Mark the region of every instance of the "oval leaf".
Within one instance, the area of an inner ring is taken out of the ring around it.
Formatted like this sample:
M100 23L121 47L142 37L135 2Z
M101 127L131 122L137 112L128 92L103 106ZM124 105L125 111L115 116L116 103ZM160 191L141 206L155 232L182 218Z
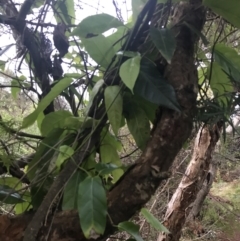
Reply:
M96 35L101 34L108 30L112 28L116 28L120 26L123 26L123 23L116 18L108 14L102 13L103 14L98 14L87 17L81 21L78 25L73 31L71 35L75 35L86 38L88 34Z
M164 106L171 109L178 111L180 111L180 108L178 102L177 103L175 92L172 86L169 84L167 82L159 72L154 64L148 60L144 59L142 59L141 63L141 67L139 75L139 77L136 82L134 89L134 93L138 94L147 100L153 103Z
M0 201L5 203L8 204L15 204L25 202L25 200L23 200L19 194L13 189L6 185L0 185Z
M85 172L78 170L77 170L67 183L67 184L64 189L63 197L62 208L64 210L70 210L77 209L78 192L79 184L87 177Z
M65 145L61 146L59 148L59 153L55 163L57 168L58 168L59 171L61 166L64 162L64 161L71 157L74 153L74 149L72 147Z
M214 48L214 57L216 62L221 66L224 71L236 81L240 82L240 57L236 51L232 48L220 43L221 44L216 44Z
M68 111L62 110L60 110L55 112L47 114L42 121L41 126L41 132L43 136L47 136L53 128L62 128L63 126L64 120L69 117L72 117L72 114Z
M26 117L25 117L23 121L22 128L26 128L30 126L35 122L38 117L39 114L45 110L45 109L54 99L56 97L65 89L70 85L73 80L70 78L63 78L57 83L45 97L40 101L36 110Z
M226 107L227 107L233 91L234 91L233 86L227 75L223 72L220 66L215 62L212 64L213 65L208 67L207 74L208 78L210 78L210 86L213 92L215 97L216 97L220 104ZM210 75L211 72L211 77Z
M54 13L55 18L58 23L62 22L64 19L66 23L70 25L75 23L75 15L74 0L56 0L58 1L54 1Z
M120 128L121 124L122 113L123 103L122 97L120 91L121 93L121 90L119 86L108 86L105 90L104 95L105 99L105 104L108 117L114 133L117 136L119 128Z
M239 28L240 28L240 22L239 7L236 6L239 6L239 0L228 0L227 3L227 5L225 0L204 0L203 3L206 6L210 8L216 13L220 15L234 25Z
M111 62L113 57L114 57L115 53L114 49L109 39L108 39L102 35L98 35L100 36L84 39L82 39L82 42L86 50L93 60L97 62L97 64L101 65L102 67L107 68L108 66Z
M125 61L121 66L119 72L119 74L122 80L127 87L128 87L132 92L139 74L140 68L140 64L141 58L138 54L138 56L131 58Z
M78 212L79 214L81 227L86 238L91 238L91 235L98 235L103 234L105 229L106 223L107 207L107 203L106 194L104 189L102 185L101 179L98 177L87 177L84 181L80 183L78 191Z
M133 103L128 107L128 114L126 114L126 118L128 127L136 142L136 143L141 150L143 150L145 147L150 135L150 125L149 120L146 115L146 114L143 109L142 109L137 105Z
M169 29L162 29L150 28L150 35L153 42L158 49L162 55L167 61L170 64L174 53L176 48L176 41L174 36L171 30Z
M118 228L122 231L126 231L128 233L138 241L143 241L142 237L140 236L139 229L139 225L137 225L131 222L123 222L118 224Z

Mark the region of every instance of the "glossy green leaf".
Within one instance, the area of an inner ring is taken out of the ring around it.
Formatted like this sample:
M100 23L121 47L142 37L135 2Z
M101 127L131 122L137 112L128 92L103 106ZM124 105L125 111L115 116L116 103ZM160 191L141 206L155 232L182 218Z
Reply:
M214 56L215 60L222 68L226 73L232 77L235 81L240 82L240 56L234 49L223 44L219 43L220 44L216 44L214 48Z
M138 56L131 58L130 58L123 63L120 68L119 73L120 76L125 85L126 85L132 92L139 74L140 68L140 66L141 56L138 55Z
M80 219L80 224L84 234L86 238L90 238L92 234L103 234L105 230L106 223L107 207L107 203L106 194L104 188L103 188L101 179L98 177L87 177L84 181L79 184L78 197L78 211Z
M25 117L23 121L22 128L26 128L30 126L35 122L38 117L39 114L44 111L47 106L65 89L70 85L73 80L69 78L63 78L57 83L45 97L40 101L36 110L26 117Z
M64 189L63 196L62 206L62 210L70 210L77 209L78 196L78 192L79 184L87 177L86 173L80 170L77 170L70 179Z
M123 23L116 18L108 14L102 13L103 14L98 14L86 17L86 18L81 21L73 31L71 35L76 35L80 37L87 37L88 34L91 34L96 35L101 34L108 30L112 28L118 28L119 26L123 26Z
M20 193L17 193L15 189L13 189L7 185L0 185L0 201L7 204L15 204L25 202L19 194Z
M111 43L107 38L102 35L98 35L97 37L88 38L86 39L82 39L82 42L86 50L93 60L98 64L105 68L109 67L107 66L111 63L113 56L114 58L115 53L114 49Z
M225 106L226 108L228 105L228 103L234 90L233 86L227 75L223 72L220 66L215 62L212 65L212 66L209 66L207 71L207 75L209 79L211 88L213 92L215 97L218 99L219 103ZM210 68L212 67L212 71Z
M159 222L158 219L155 218L146 208L142 208L141 211L142 214L145 218L148 223L158 231L162 232L166 232L164 233L168 234L170 233L168 229Z
M63 128L63 124L66 118L71 117L72 117L72 114L68 111L62 110L61 110L47 114L42 121L41 126L41 132L43 136L47 136L53 128Z
M166 59L169 64L171 63L171 60L175 51L176 47L176 41L172 31L169 29L162 29L150 28L150 35L153 42L160 52L162 56Z
M132 103L128 108L128 112L125 116L130 133L132 134L135 140L138 147L142 150L144 149L150 136L150 125L149 120L146 115L146 114L143 109L142 109L137 105L134 103Z
M70 158L74 153L74 149L72 147L65 145L63 145L59 147L59 153L55 163L56 163L56 166L59 171L61 167L61 166L64 162L66 160Z
M60 23L64 20L65 22L66 23L70 25L73 24L75 24L75 13L74 0L56 0L58 1L54 1L54 15L57 22Z
M116 136L118 135L118 131L121 125L122 111L123 106L123 102L121 94L121 88L118 86L109 86L105 89L104 94L105 105L109 121L112 126L113 131Z
M179 111L180 111L180 108L176 98L175 92L172 86L169 84L167 82L160 73L157 69L157 68L153 63L148 60L144 59L142 59L141 63L141 67L140 71L139 76L135 84L134 90L134 94L135 93L141 96L147 100L158 105L161 105L174 110Z
M132 222L126 222L128 221L124 222L118 224L118 228L122 231L126 231L128 233L133 237L134 237L136 241L143 241L142 237L140 236L139 229L140 228L139 225L137 225Z
M228 0L227 2L224 0L203 0L203 4L208 7L212 9L214 12L218 14L224 18L232 24L239 28L240 28L240 24L239 5L239 0Z

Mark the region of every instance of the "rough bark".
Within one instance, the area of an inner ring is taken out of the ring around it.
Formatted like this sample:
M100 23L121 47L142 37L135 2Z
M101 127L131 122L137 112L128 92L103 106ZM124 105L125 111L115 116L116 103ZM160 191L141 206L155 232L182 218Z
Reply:
M202 187L198 193L196 199L192 205L190 206L191 210L187 218L187 221L185 222L189 223L194 222L195 219L199 214L202 208L204 202L212 186L212 184L216 175L217 168L217 164L213 162L210 165L210 167Z
M197 85L198 78L194 58L194 47L198 38L184 23L185 21L200 32L204 23L205 15L204 9L201 5L201 1L197 0L190 0L189 3L180 4L174 16L173 23L173 30L175 34L177 42L176 50L170 65L166 66L165 77L175 89L177 98L182 110L181 113L166 109L161 108L161 117L156 121L154 130L145 150L132 168L126 173L112 190L108 193L108 212L111 219L114 224L127 220L147 202L155 191L163 179L168 178L169 174L168 170L172 164L175 157L191 133L194 112L196 107ZM51 224L47 224L42 228L37 240L45 240L46 236L50 241L80 240L84 240L82 233L79 226L79 220L77 211L57 213L53 219ZM0 239L4 241L20 241L24 235L24 230L32 218L33 214L26 214L13 218L1 217L0 219L7 219L4 228L0 228ZM109 221L104 236L98 239L103 240L114 231ZM6 231L11 230L11 232Z
M170 234L162 233L159 234L158 241L178 241L181 236L181 231L184 224L186 220L187 214L186 212L189 206L196 198L199 191L203 185L204 181L207 177L208 172L212 157L213 152L219 138L220 133L219 129L221 125L220 123L213 126L214 127L205 126L199 130L198 134L195 141L194 150L192 158L180 183L177 189L173 195L168 205L164 220L164 225L168 228L171 233Z

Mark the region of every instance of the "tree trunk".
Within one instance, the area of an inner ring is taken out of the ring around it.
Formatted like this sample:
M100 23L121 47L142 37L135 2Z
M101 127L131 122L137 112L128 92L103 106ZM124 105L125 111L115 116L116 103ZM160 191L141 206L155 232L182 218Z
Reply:
M195 141L194 150L192 158L182 179L177 189L173 195L168 205L164 220L164 225L168 228L171 233L169 235L165 233L160 233L157 241L178 241L181 236L181 231L186 220L187 215L186 211L189 206L196 198L199 190L202 186L205 179L208 178L207 176L212 157L213 152L220 135L219 128L221 128L221 124L212 126L212 128L205 126L199 130Z

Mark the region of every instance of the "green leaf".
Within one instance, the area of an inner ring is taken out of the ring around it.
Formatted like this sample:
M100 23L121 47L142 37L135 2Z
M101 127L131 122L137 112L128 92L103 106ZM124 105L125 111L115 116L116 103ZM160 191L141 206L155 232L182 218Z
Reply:
M101 175L107 175L111 173L113 173L111 172L119 168L118 166L114 164L99 163L97 164L96 164L95 168L99 173Z
M95 97L101 88L104 84L104 80L102 79L100 79L94 86L91 92L90 93L89 101L85 111L86 113L87 115L89 111L92 106L93 101Z
M78 212L79 214L81 227L86 238L91 238L91 235L96 234L103 234L105 230L106 223L107 207L107 203L106 194L101 181L100 177L87 177L84 181L79 184L78 197Z
M1 177L0 180L0 185L5 186L5 185L13 189L17 189L17 190L22 188L22 184L20 180L18 178L12 177Z
M120 141L105 128L104 127L101 133L101 135L102 143L103 143L107 144L111 146L115 149L120 152L122 149L122 145Z
M133 14L132 19L133 23L131 24L135 24L136 20L137 20L138 16L144 7L148 0L132 0L132 10Z
M13 189L7 185L0 185L0 201L5 203L8 204L15 204L25 202L25 200L23 200L19 194L20 193L17 193L15 189Z
M31 8L31 9L35 8L39 8L40 7L44 4L45 0L35 0L34 2L33 0L33 4Z
M139 225L137 225L131 222L126 222L128 221L124 222L118 224L118 228L122 231L126 231L128 233L138 241L143 241L142 237L140 236L139 229Z
M55 128L51 130L51 131L48 135L48 136L43 139L38 147L33 159L32 160L29 164L28 166L28 170L27 175L30 181L34 179L36 180L39 174L39 170L41 170L46 175L48 168L49 163L55 152L57 148L61 143L60 139L64 129Z
M162 29L150 28L150 35L153 42L160 52L162 56L166 59L169 64L171 63L171 60L175 51L176 47L176 41L172 31L169 29Z
M56 97L65 89L70 85L73 80L69 78L63 78L57 83L45 97L40 101L36 110L26 117L25 117L23 121L22 128L26 128L30 126L35 122L38 117L39 114L45 110L45 109L54 99Z
M146 114L143 109L142 109L137 105L134 103L130 104L129 103L128 112L125 116L129 130L133 136L135 140L138 147L142 150L144 149L149 138L150 134L150 125L149 120L146 115Z
M155 218L146 208L142 208L141 211L142 214L145 218L148 223L158 231L162 232L166 232L164 233L168 234L170 233L168 229L159 222L158 219Z
M104 95L105 105L107 113L110 123L112 126L113 131L116 136L118 135L118 131L121 125L122 111L123 106L123 102L121 94L121 88L118 86L108 86L105 90Z
M82 78L85 74L73 73L65 73L64 76L64 78L71 78L78 79Z
M113 56L114 58L115 53L114 49L111 43L107 38L102 35L98 35L97 37L88 38L86 39L82 39L82 42L86 50L93 60L98 64L105 68L109 67L107 66L111 63Z
M101 141L100 151L101 161L104 163L109 164L113 164L121 168L122 164L118 154L117 149L119 152L122 148L121 143L114 138L108 131L106 133L106 129L103 129L102 134L101 132L102 143ZM112 174L113 178L113 183L117 182L117 181L123 174L123 170L121 169L115 169L117 170L113 170Z
M6 61L0 60L0 69L2 70L6 69L5 68Z
M122 80L127 87L128 87L132 92L139 74L140 68L141 55L140 57L138 54L138 56L131 58L125 61L121 66L119 72L119 74Z
M203 68L199 68L198 71L198 84L200 85L204 84L203 83L206 79L206 72L207 68L205 67L201 67Z
M119 27L118 27L116 32L106 37L110 42L113 47L114 47L115 51L116 52L120 50L125 42L126 38L126 35L123 39L124 34L125 36L128 30L126 27L127 26L121 26Z
M216 44L214 48L214 56L215 60L222 68L222 69L236 81L240 82L240 57L236 51L232 48L220 43L221 44Z
M239 0L228 0L227 3L227 5L225 0L203 0L203 4L208 7L212 9L214 12L218 14L224 18L232 24L239 28L240 28L240 23L239 6Z
M158 107L159 106L155 104L150 102L143 98L137 95L133 95L132 97L134 102L139 104L138 105L143 109L147 116L149 120L153 123L156 117L156 112Z
M79 184L87 177L86 173L80 170L77 170L67 183L67 184L64 189L62 206L62 210L70 210L77 209L78 193Z
M31 201L31 196L29 191L24 191L24 193L22 197L22 198L27 201L20 203L19 203L15 205L14 209L16 214L20 214L25 212L31 209L32 207L31 203L30 205Z
M63 124L66 118L71 117L73 117L71 113L68 111L62 110L61 110L54 112L50 113L43 118L41 125L41 132L43 136L47 136L53 128L63 128Z
M57 23L61 23L63 19L68 25L75 24L75 13L74 0L58 0L54 2L54 7L56 11L56 13L54 10L54 15L57 22Z
M167 82L159 72L154 64L148 60L144 59L142 59L141 63L141 67L140 71L139 76L135 84L134 91L134 93L138 94L147 100L158 105L161 105L174 110L179 111L180 111L180 108L176 98L175 92L172 86L169 84Z
M101 34L108 30L112 28L118 28L119 26L123 26L123 23L116 18L108 14L102 13L103 14L98 14L86 17L86 18L81 21L73 31L71 35L76 35L80 37L87 37L88 34L91 34L96 35Z
M215 62L212 65L212 66L209 66L207 71L207 75L210 82L210 85L215 97L216 97L220 104L221 104L226 107L227 107L232 94L234 90L233 86L227 75L223 72L220 66ZM210 68L212 67L212 71ZM211 72L211 77L210 75Z
M11 85L15 87L13 87L11 87L11 93L14 99L17 99L18 95L21 90L20 86L18 81L14 79L11 81ZM15 86L19 86L20 87L17 87Z
M57 158L55 163L58 170L60 170L61 166L64 162L66 160L70 158L74 153L74 149L72 147L65 145L59 147L59 154Z

